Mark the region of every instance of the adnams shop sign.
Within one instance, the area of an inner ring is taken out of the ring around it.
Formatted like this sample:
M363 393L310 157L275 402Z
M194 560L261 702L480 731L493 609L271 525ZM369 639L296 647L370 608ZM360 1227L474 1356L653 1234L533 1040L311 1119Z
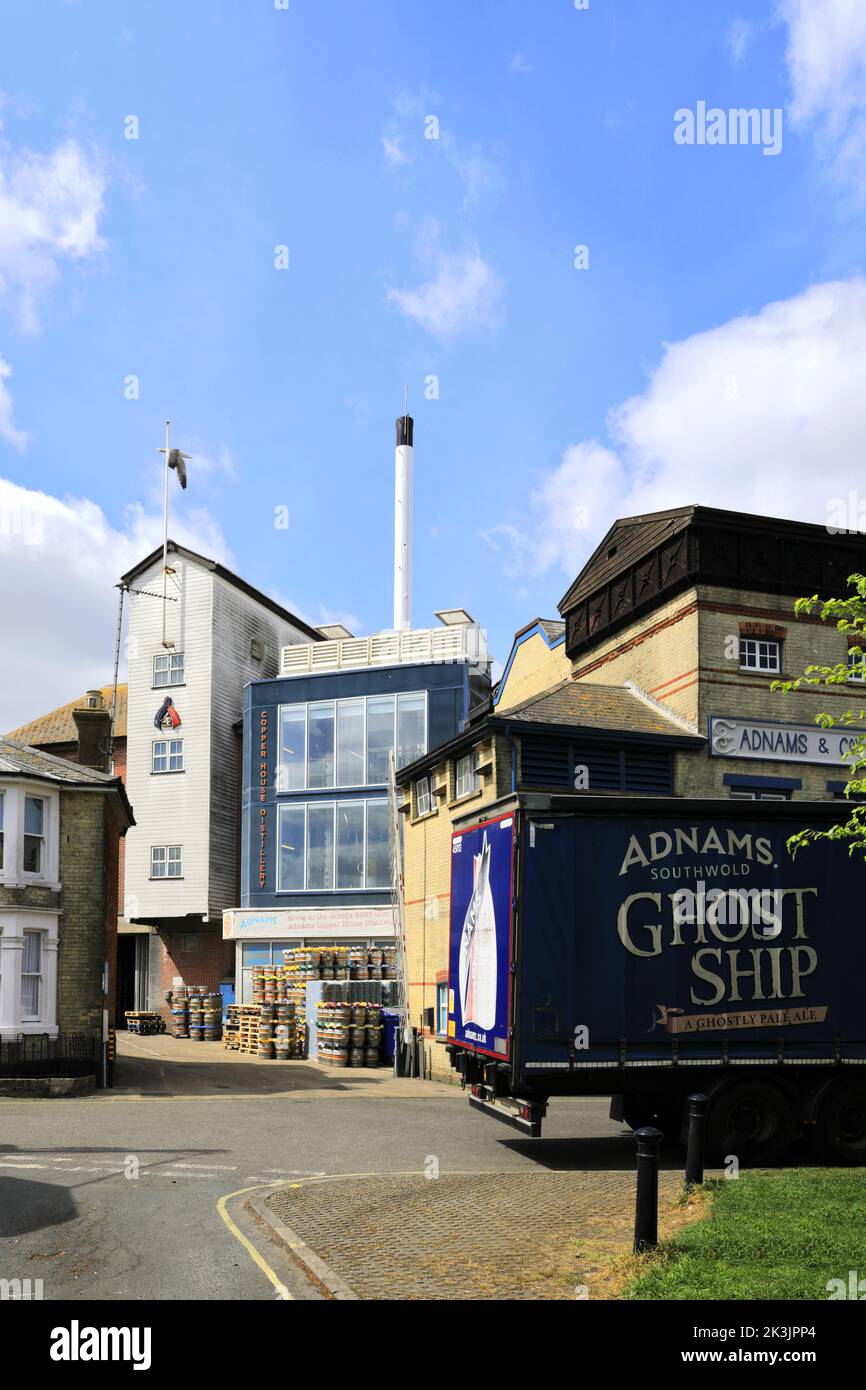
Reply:
M709 716L709 741L711 754L720 757L835 765L844 764L851 747L864 731L852 727L825 729L815 725L804 725L716 716Z

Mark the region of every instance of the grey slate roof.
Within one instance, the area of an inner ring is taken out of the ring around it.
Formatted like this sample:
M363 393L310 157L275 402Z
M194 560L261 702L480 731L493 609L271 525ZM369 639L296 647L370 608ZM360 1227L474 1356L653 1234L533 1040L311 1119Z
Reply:
M119 780L111 774L85 767L5 737L0 737L0 775L25 775L59 783L113 787Z
M682 738L684 731L682 725L646 703L625 687L574 681L567 678L555 686L508 709L503 717L509 721L601 729L622 732L670 735Z

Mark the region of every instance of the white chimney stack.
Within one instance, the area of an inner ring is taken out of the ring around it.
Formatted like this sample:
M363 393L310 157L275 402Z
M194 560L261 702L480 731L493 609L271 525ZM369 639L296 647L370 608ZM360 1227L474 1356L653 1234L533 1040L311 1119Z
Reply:
M407 631L411 629L412 576L412 542L414 423L411 416L405 414L396 420L395 478L395 541L394 564L394 630Z

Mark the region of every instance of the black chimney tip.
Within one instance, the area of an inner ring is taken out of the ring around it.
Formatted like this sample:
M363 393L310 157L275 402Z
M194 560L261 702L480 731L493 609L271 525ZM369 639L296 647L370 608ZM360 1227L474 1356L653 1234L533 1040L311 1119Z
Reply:
M413 447L414 425L413 417L409 415L405 415L397 418L396 423L396 439L397 447L406 446Z

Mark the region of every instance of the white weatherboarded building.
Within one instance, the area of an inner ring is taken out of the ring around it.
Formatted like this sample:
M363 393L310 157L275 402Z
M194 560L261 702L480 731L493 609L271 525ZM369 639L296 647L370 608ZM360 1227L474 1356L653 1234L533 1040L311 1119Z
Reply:
M215 987L222 975L221 913L239 902L241 727L245 683L278 674L281 649L288 644L323 640L320 634L218 563L169 541L165 639L163 644L162 549L155 551L121 578L129 597L127 786L137 822L126 843L125 916L132 921L157 926L164 958L150 963L149 1006L161 1004L161 993L178 979Z

